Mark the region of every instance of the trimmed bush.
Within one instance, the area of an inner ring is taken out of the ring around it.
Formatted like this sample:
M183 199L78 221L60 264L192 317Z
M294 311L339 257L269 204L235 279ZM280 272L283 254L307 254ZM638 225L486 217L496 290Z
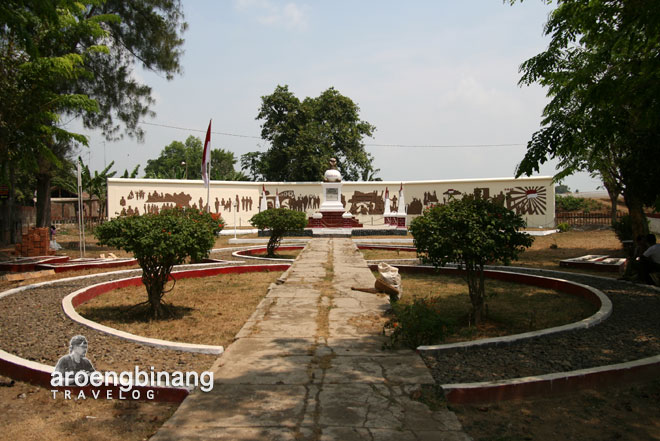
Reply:
M284 208L272 208L254 215L249 221L252 225L261 230L270 229L271 234L267 246L267 253L268 257L274 257L276 248L278 248L282 238L287 232L303 230L307 224L307 217L306 213Z
M521 216L503 206L503 201L488 200L465 194L461 199L454 199L443 205L434 206L425 210L423 214L412 221L410 229L413 236L418 255L423 262L432 264L436 267L454 263L462 265L465 269L474 322L479 323L483 312L485 300L484 276L483 272L485 263L502 262L506 265L527 247L532 244L533 240L530 235L517 231L525 226L525 221Z
M97 227L94 233L100 244L114 247L133 253L143 271L142 280L146 289L153 319L160 319L166 316L163 301L164 289L174 265L183 263L188 257L195 263L207 257L215 242L215 238L225 225L219 216L189 208L163 209L159 214L147 214L140 216L125 216L113 219Z

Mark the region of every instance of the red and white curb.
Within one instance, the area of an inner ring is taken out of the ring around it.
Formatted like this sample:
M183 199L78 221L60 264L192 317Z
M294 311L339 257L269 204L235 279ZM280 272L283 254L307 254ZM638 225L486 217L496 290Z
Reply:
M141 284L141 276L133 277L100 283L79 290L66 296L63 300L63 306L65 313L73 315L86 322L81 324L105 333L137 343L167 349L186 351L198 352L221 355L224 350L223 346L196 345L146 338L107 327L83 318L72 307L117 287ZM50 389L61 391L69 390L74 397L81 392L90 397L91 387L62 387L52 388L51 377L54 367L19 357L0 349L0 374L4 375L19 381L24 381ZM197 269L173 272L173 277L177 279L183 278L200 277L230 273L243 273L261 271L286 271L290 264L273 264L268 265L233 266ZM191 392L188 388L152 386L135 386L130 389L138 391L140 398L154 401L181 402ZM14 288L0 293L0 299L24 291L52 284L77 280L136 272L141 270L124 270L114 272L86 275L60 279ZM93 389L102 391L101 396L121 397L121 384L109 384ZM195 265L197 267L210 265Z

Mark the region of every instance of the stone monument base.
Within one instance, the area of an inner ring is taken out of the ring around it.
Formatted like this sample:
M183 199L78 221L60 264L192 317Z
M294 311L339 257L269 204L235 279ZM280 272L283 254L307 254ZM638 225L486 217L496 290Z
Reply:
M308 220L307 228L361 228L364 226L356 220L354 216L348 213L337 211L320 211L312 215Z
M406 228L406 214L392 213L384 216L384 224L389 225L399 228Z

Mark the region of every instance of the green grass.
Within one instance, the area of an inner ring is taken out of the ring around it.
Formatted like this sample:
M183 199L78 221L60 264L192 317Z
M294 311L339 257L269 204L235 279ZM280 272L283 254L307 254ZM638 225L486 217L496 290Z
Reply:
M467 284L461 277L429 274L402 274L402 283L404 295L401 301L410 303L414 297L438 297L442 299L441 315L445 320L453 325L445 342L451 342L469 340L521 333L562 325L581 320L593 314L596 310L595 306L581 298L553 290L514 283L486 279L487 312L483 322L475 327L470 318L471 305L469 300Z

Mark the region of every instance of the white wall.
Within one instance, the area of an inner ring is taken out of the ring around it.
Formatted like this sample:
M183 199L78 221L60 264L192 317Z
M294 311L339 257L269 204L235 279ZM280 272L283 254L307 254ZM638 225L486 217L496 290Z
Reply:
M342 197L346 210L356 215L365 227L373 225L383 225L384 193L387 188L392 204L392 211L396 211L399 197L399 190L402 185L408 214L408 221L421 213L424 208L437 203L441 204L453 194L480 192L484 196L505 198L508 207L523 215L530 227L554 227L554 187L550 177L514 178L442 181L368 182L343 182ZM238 226L249 226L249 219L259 211L262 188L266 189L268 205L273 206L277 191L282 206L306 212L310 215L316 212L322 200L320 182L283 183L267 182L212 181L210 187L210 211L221 214L227 225L234 226L234 216ZM144 213L161 209L165 206L195 206L206 205L207 192L201 180L170 180L110 178L108 182L108 214L110 219L124 213ZM238 212L233 208L238 197Z

